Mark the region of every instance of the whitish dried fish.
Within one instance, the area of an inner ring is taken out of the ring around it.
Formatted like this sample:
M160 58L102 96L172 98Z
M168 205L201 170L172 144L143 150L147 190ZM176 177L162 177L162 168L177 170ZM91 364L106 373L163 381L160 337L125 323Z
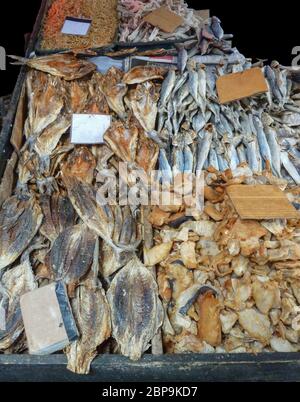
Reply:
M53 55L29 59L17 56L10 56L12 59L17 60L21 64L25 64L31 68L48 73L55 76L60 77L68 81L69 81L81 78L91 73L96 70L96 65L88 61L78 58L71 54L55 54Z
M220 316L220 308L221 308L219 300L215 296L213 292L209 291L204 294L205 295L200 295L196 304L196 310L198 314L199 318L198 325L198 336L200 340L204 341L210 345L215 347L220 345L222 340L222 330Z
M156 121L157 115L157 104L159 96L157 92L154 84L150 82L146 82L137 86L136 90L131 92L130 101L133 112L136 118L146 132L152 132L155 128Z
M67 368L73 372L79 374L89 374L91 363L97 354L97 348L106 340L111 336L111 328L110 311L106 296L98 277L99 265L99 241L97 241L95 247L93 260L93 267L91 272L87 278L77 288L75 297L72 301L72 309L80 335L80 338L69 346L66 351L68 362Z
M90 230L85 224L80 224L67 229L66 229L57 237L52 246L49 258L49 266L53 279L56 281L62 280L68 285L75 286L80 283L80 281L89 271L93 262L92 258L96 240L96 234Z
M146 66L140 66L132 68L128 73L125 74L123 78L123 82L128 85L138 84L141 83L158 79L162 80L166 71L166 70L158 67Z
M278 288L277 283L267 282L263 283L259 281L255 281L252 285L252 292L255 303L260 312L264 314L268 314L271 309L280 306L280 291Z
M127 92L127 85L122 82L124 74L122 71L112 66L105 75L100 78L99 79L100 88L102 92L105 96L109 106L122 120L126 116L125 107L123 100Z
M163 243L154 247L150 249L145 249L144 252L144 262L146 266L154 266L166 259L170 252L173 246L173 242L168 242L170 243Z
M0 212L0 271L14 262L23 252L27 248L39 229L41 225L43 217L41 209L36 200L32 197L25 199L20 199L16 196L13 196L6 201L3 205Z
M163 322L164 311L161 302L158 297L158 288L151 272L145 268L141 262L135 257L132 261L117 274L111 284L107 297L111 308L113 336L117 342L121 349L121 353L133 360L138 360L142 355L150 346L150 342L157 333Z
M195 243L191 241L187 241L187 242L182 243L180 247L180 252L182 260L186 268L191 269L196 269L198 266L196 255L195 247L196 245Z
M269 343L272 334L270 321L267 315L264 315L258 312L254 309L246 309L238 313L239 318L239 322L241 326L247 333L251 337L261 342L265 345Z
M4 291L7 295L3 294L0 298L0 306L4 309L5 313L4 322L6 327L0 329L0 351L4 351L9 348L15 343L22 333L24 329L20 306L20 297L25 294L37 288L38 286L33 273L29 258L29 250L22 258L20 264L4 273L1 280L1 285Z

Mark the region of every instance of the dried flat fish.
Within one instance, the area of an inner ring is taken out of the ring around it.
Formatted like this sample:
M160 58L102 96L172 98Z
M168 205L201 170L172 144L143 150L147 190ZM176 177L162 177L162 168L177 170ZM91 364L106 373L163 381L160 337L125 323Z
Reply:
M105 141L110 147L113 151L123 162L134 163L136 158L139 131L135 125L129 123L128 127L122 121L115 121L111 126L106 132L104 138Z
M147 137L146 137L144 133L140 133L138 143L136 154L136 163L138 167L142 169L149 175L155 169L157 162L159 154L159 146L153 141Z
M62 116L52 124L45 129L42 133L37 139L34 146L34 150L38 155L40 160L39 167L39 173L43 174L50 171L50 159L52 154L56 148L63 134L68 130L71 125L70 119L66 116Z
M93 262L92 258L96 240L96 234L90 230L85 224L80 224L64 230L55 240L51 249L49 260L49 267L54 280L57 281L62 280L68 285L76 286L80 281L89 271Z
M157 333L163 322L164 311L161 303L158 297L158 291L156 283L151 272L145 268L141 262L135 256L115 277L111 284L107 297L111 308L113 335L121 349L121 353L133 360L138 360L142 355L150 346L150 342Z
M133 68L127 73L125 74L123 78L123 82L128 85L130 85L137 84L156 79L163 79L165 74L166 70L158 67L146 66L141 66L143 67L138 66Z
M67 368L71 371L77 374L89 374L91 362L97 355L97 348L106 340L111 336L111 328L110 311L106 296L98 277L99 267L99 241L96 241L94 252L92 271L86 279L80 284L76 290L76 295L72 302L72 309L80 335L80 338L69 346L66 351L68 362Z
M258 312L254 309L246 309L238 313L239 317L239 323L252 338L258 340L264 344L268 344L270 340L272 334L271 329L271 324L268 316L262 314Z
M68 81L79 79L91 73L96 70L96 65L88 61L78 58L71 54L55 54L49 56L39 57L31 59L27 59L22 57L16 56L10 56L12 59L17 60L21 64L25 64L31 68L48 73L55 76L60 77Z
M40 203L42 210L44 216L42 225L40 229L41 234L47 238L53 243L56 239L60 233L74 225L76 217L76 214L70 201L69 198L58 193L51 196L47 195L42 195L40 199Z
M0 212L0 271L14 262L23 252L28 246L38 231L41 225L43 217L40 206L37 203L35 198L20 199L16 196L13 196L4 203Z
M131 91L130 100L131 107L136 118L146 132L152 132L155 128L156 121L158 108L157 105L159 97L155 85L151 82L147 82L140 84L136 87L135 91Z
M110 108L122 119L124 118L126 114L123 100L128 90L127 85L122 82L124 74L122 71L112 66L105 75L99 78L100 88L106 99Z
M3 294L0 298L0 307L4 308L5 314L4 320L5 328L0 328L0 351L4 351L9 348L15 343L22 333L24 329L23 324L20 306L20 297L25 294L37 288L38 286L33 273L29 258L29 251L23 255L20 264L4 273L1 280L1 284L4 290L7 295Z

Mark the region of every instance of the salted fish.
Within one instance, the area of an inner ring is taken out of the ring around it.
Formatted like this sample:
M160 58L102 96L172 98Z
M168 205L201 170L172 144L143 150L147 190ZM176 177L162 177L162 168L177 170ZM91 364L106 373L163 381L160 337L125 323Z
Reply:
M122 119L126 116L124 101L123 101L128 89L127 85L122 82L124 74L122 71L112 66L105 75L99 78L100 89L104 95L107 101L110 108Z
M16 60L21 64L25 64L29 67L65 79L66 81L70 81L81 78L91 73L96 70L97 66L93 63L86 60L80 59L75 56L71 54L56 54L47 56L28 59L22 57L16 56L10 56L12 59Z
M98 278L99 268L99 241L97 240L95 246L93 260L93 266L91 271L87 278L77 287L75 297L71 302L73 314L80 334L80 338L69 346L66 351L68 362L67 368L71 371L77 374L89 374L91 363L98 354L97 348L103 344L111 335L111 325L109 305L102 285Z
M13 196L4 203L0 212L0 271L14 262L23 252L27 248L38 231L41 225L43 217L40 206L39 206L34 197L27 197L27 199L20 199L16 196Z
M135 257L117 274L111 284L107 297L111 308L113 337L114 337L121 349L121 353L133 360L139 360L144 352L150 347L150 342L157 333L163 322L164 312L161 302L158 297L158 288L151 272Z
M20 306L20 300L21 296L37 288L38 286L34 276L29 258L29 251L24 254L19 265L5 272L2 277L1 284L3 291L2 298L0 295L0 306L4 309L5 313L4 326L0 327L0 351L4 351L12 346L18 339L21 335L24 329Z

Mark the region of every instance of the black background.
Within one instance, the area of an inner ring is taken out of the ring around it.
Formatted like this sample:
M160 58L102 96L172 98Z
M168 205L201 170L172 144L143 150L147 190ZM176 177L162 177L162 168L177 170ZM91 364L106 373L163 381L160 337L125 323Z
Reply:
M255 58L266 58L270 60L277 59L283 64L290 65L293 58L291 53L294 46L300 46L299 28L299 14L295 8L295 2L285 1L280 4L260 1L238 2L226 1L226 5L218 5L214 1L187 1L191 6L197 9L210 8L212 15L218 16L221 20L226 33L233 33L235 37L234 43L245 56ZM6 47L7 54L24 55L24 37L25 33L31 32L40 4L40 0L6 1L1 2L0 46ZM0 71L0 96L10 93L13 89L19 69L18 67L10 66L7 62L7 71Z

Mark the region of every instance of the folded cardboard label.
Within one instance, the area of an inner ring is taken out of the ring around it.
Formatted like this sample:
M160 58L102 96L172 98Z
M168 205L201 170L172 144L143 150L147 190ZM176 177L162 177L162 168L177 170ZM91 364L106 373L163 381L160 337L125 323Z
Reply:
M43 355L50 354L63 349L71 342L78 338L78 333L66 291L65 285L61 282L56 282L28 293L22 296L20 302L23 321L30 354L39 355Z
M103 138L105 133L111 125L111 115L89 114L73 114L72 119L71 136L71 140L72 144L103 144L104 140Z
M63 27L61 32L64 34L71 35L86 36L89 32L91 26L92 20L90 19L85 19L70 17L66 17Z
M288 200L286 196L278 187L270 185L232 185L227 188L227 192L235 208L241 219L265 220L272 219L300 219L300 214Z
M268 91L268 88L266 80L260 68L256 66L256 68L249 69L242 72L225 75L219 77L216 84L217 86L217 90L220 103L223 104L263 93Z
M171 11L166 7L160 7L147 15L144 19L147 22L154 26L159 28L163 31L169 33L173 33L183 22L183 18Z

